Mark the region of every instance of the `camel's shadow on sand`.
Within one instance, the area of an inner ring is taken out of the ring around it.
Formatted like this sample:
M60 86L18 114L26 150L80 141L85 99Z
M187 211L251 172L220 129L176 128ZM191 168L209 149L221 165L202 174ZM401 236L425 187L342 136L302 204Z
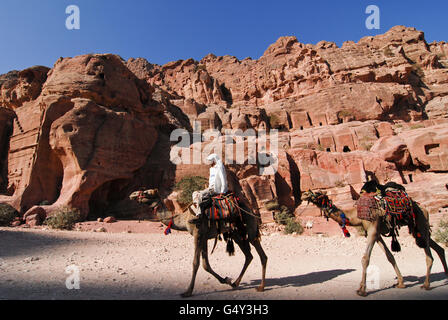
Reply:
M423 285L423 284L425 280L426 276L420 276L422 277L414 276L405 276L403 277L406 288L410 288ZM448 282L447 277L444 272L439 272L441 273L431 274L431 282L433 285L433 282L438 281L447 280L443 283L439 284L436 286L432 285L430 289L429 290L435 289L441 287L448 285ZM369 291L369 295L387 290L394 289L396 285L392 285L392 286L385 287L380 289L374 290Z
M276 278L266 278L266 284L265 291L268 291L280 288L295 287L302 287L310 285L322 283L333 279L340 276L357 270L354 269L336 269L334 270L319 271L301 275ZM419 276L405 276L404 280L407 288L418 286L424 284L425 276L417 277ZM254 289L260 285L261 280L253 280L249 283L242 283L237 290L241 290ZM446 280L446 276L444 272L439 272L441 273L431 274L431 282ZM393 285L376 290L369 291L369 295L372 294L396 288ZM432 286L431 289L434 289L448 285L448 280L436 286ZM220 290L219 292L230 292L235 290L233 289L228 289L224 290ZM196 293L195 296L206 295L210 293Z
M278 287L282 288L291 287L301 287L321 283L332 280L337 277L357 270L354 269L337 269L333 270L328 270L324 271L312 272L307 274L277 278L266 278L266 287L265 291L272 290L272 287ZM241 288L246 289L255 288L260 284L261 280L253 280L250 284L241 286Z
M301 287L325 282L333 279L339 276L355 271L355 269L337 269L333 270L329 270L323 271L313 272L306 274L294 276L290 276L277 278L266 278L265 287L265 291L267 291L279 288L296 287ZM239 287L236 290L254 289L260 285L261 280L253 280L249 283L241 283ZM236 289L227 289L218 292L230 292ZM209 293L195 293L196 296L201 295L205 295Z

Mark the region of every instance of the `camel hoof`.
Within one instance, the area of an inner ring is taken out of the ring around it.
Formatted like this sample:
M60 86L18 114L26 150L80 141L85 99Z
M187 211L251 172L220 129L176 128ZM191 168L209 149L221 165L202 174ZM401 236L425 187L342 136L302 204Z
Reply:
M237 289L239 286L240 285L236 283L232 283L231 286L233 289Z
M424 289L428 291L429 290L431 290L430 285L428 284L429 285L425 284L421 286L421 289Z
M406 285L398 283L398 284L395 285L396 288L402 289L406 288Z
M367 292L363 290L357 290L357 294L362 297L366 297L367 296Z
M192 293L190 292L185 292L179 295L183 298L187 298L192 296Z
M256 290L258 292L264 292L264 286L259 286L261 287L257 287Z
M224 283L229 285L233 287L232 283L232 279L228 277L227 276L224 280Z

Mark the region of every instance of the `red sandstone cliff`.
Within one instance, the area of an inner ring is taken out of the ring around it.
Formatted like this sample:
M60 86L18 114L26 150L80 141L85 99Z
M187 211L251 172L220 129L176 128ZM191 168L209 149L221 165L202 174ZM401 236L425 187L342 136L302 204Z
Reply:
M358 190L368 176L375 176L382 182L392 180L404 184L412 196L433 212L448 205L448 45L444 42L427 44L423 32L398 25L383 35L363 38L358 43L346 42L339 48L333 43L322 41L315 45L302 44L294 37L282 37L272 44L258 60L246 59L241 61L231 56L217 57L211 54L198 61L191 59L172 62L162 66L152 64L141 58L124 61L116 55L88 55L58 60L52 69L36 67L0 76L0 202L9 203L28 216L34 214L46 215L62 204L79 208L85 216L93 216L108 212L132 216L143 210L125 200L129 192L140 186L160 188L167 196L175 183L185 175L207 174L207 167L200 165L173 165L169 160L169 152L172 146L168 137L172 129L182 127L190 130L193 120L201 121L202 129L279 129L279 169L276 175L260 176L254 165L229 166L229 175L232 186L244 194L254 207L263 212L265 202L274 199L301 213L305 208L300 205L300 192L309 189L328 189L333 198L343 206L352 206L350 187Z

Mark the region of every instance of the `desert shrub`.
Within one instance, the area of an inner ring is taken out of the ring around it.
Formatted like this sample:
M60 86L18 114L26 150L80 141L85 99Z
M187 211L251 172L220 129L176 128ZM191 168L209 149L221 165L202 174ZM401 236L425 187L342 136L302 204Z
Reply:
M201 70L203 71L207 71L205 65L201 64L197 64L199 65L195 65L194 70L195 73Z
M387 47L385 48L384 48L383 52L385 56L390 57L394 57L394 54L390 48L391 47Z
M81 215L78 209L67 207L61 207L51 216L46 219L44 223L53 229L72 230L75 224L76 223L81 221Z
M295 215L292 213L290 211L286 206L282 206L278 209L279 211L274 214L274 221L277 223L285 226L285 230L283 231L287 234L290 234L295 232L299 234L303 233L304 229L300 222L295 220Z
M443 60L447 58L445 53L441 52L443 53L438 53L437 55L438 59Z
M346 184L343 182L345 181L339 180L335 182L335 186L339 188L345 187Z
M179 196L177 200L182 205L186 205L192 201L192 195L194 191L203 190L206 186L208 184L208 180L206 178L199 176L189 176L182 179L176 184L175 189L180 192Z
M294 233L301 234L304 232L304 229L300 222L295 220L294 218L289 218L286 223L285 230L284 230L286 234L290 234Z
M315 149L319 151L323 151L326 149L320 144L318 144Z
M409 128L412 130L419 129L419 128L423 128L425 127L424 124L412 124Z
M268 202L265 205L266 210L272 211L279 210L280 208L280 206L277 200L272 200Z
M438 228L435 234L435 236L434 238L437 242L445 244L445 246L448 246L448 219L444 220L441 220Z
M11 223L18 215L17 211L12 207L6 204L0 204L0 226L9 226Z
M338 116L343 117L348 117L353 116L353 112L349 110L342 110L338 112Z

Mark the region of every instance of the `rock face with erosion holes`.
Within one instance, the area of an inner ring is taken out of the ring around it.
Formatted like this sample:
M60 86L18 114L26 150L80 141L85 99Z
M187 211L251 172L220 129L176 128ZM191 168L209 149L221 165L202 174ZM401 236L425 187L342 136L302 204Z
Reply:
M300 194L307 189L327 189L334 202L344 208L353 208L352 194L368 179L375 178L381 182L394 181L404 185L412 196L432 213L448 205L448 131L448 45L444 42L427 44L423 32L398 25L382 35L363 38L356 43L349 41L338 47L335 43L322 41L314 45L301 43L295 36L280 37L256 60L209 54L199 61L192 59L174 61L161 66L149 62L142 58L132 58L126 61L114 54L94 54L59 59L51 69L39 66L0 75L0 202L9 204L19 211L24 221L36 225L63 206L79 209L83 218L114 217L146 218L152 213L144 205L128 200L128 194L141 188L157 188L172 210L181 210L175 185L183 178L196 175L208 177L208 166L200 163L188 164L170 162L175 142L169 140L171 132L178 127L193 131L195 122L200 123L202 131L213 128L223 135L212 142L206 139L201 145L192 139L181 149L192 153L194 149L223 145L222 159L228 160L238 153L244 163L227 163L229 186L268 221L272 220L272 202L302 215L318 215L318 211L301 203ZM275 142L268 139L263 155L268 157L276 144L276 171L264 176L260 159L255 165L248 155L249 146L230 133L252 130L257 134L256 143L262 143L261 132L279 129Z

